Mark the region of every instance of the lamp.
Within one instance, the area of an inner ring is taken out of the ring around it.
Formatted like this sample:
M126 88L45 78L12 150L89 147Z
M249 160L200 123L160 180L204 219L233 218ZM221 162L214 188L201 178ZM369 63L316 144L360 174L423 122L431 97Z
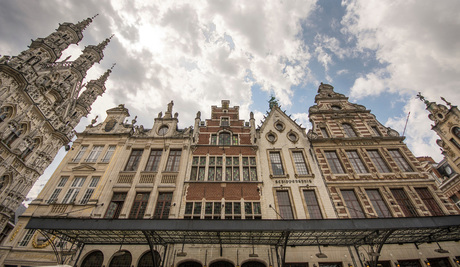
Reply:
M400 265L397 261L395 262L394 263L396 267L400 267Z
M438 242L435 243L437 244L439 248L434 250L436 252L446 254L444 253L449 253L449 251L444 249L440 246Z
M431 266L431 263L427 260L425 260L425 264L428 266Z
M187 256L187 253L182 250L184 250L185 240L185 236L184 234L182 247L181 251L176 253L177 257L183 257Z
M321 258L327 258L327 255L323 253L322 252L320 246L318 237L316 238L317 240L318 245L319 253L314 254L316 255L316 257Z
M460 256L457 256L453 258L453 261L458 264L460 265Z
M258 254L255 254L254 249L254 237L252 237L252 250L253 248L252 254L249 254L249 257L258 257Z
M121 243L120 246L119 250L113 254L113 257L118 257L123 255L127 252L125 251L120 250L122 249L122 246L124 241L125 235L123 235L123 238Z

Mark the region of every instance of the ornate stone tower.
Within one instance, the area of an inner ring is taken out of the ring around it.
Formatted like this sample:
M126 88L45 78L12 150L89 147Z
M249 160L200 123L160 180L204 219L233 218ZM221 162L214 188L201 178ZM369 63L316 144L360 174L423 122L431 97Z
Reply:
M444 105L428 101L420 93L417 95L425 104L427 109L430 113L428 117L430 120L434 121L434 125L432 125L432 130L434 130L440 138L437 140L437 144L441 147L442 153L445 157L445 159L439 163L438 170L442 177L442 182L439 186L443 193L447 196L460 208L460 112L456 105L454 106L442 97L440 98L446 102L447 107Z
M57 30L45 38L38 38L32 42L28 49L13 57L7 56L0 57L0 209L0 231L4 230L10 217L24 199L34 183L52 161L60 148L67 145L74 135L74 128L79 122L81 118L90 112L92 103L106 90L104 84L112 70L109 70L97 80L90 81L86 85L82 84L87 72L95 62L99 62L103 57L103 51L110 39L105 40L97 46L87 46L76 60L72 62L65 60L57 63L63 51L72 44L76 44L83 39L82 31L92 22L93 16L75 24L67 23L60 24Z

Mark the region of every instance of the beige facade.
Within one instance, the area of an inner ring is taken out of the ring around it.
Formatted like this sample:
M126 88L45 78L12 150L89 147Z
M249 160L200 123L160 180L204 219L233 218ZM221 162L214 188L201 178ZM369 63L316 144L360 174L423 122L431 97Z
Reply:
M28 49L13 57L7 56L0 57L0 202L0 229L3 238L9 230L8 222L15 211L22 202L34 183L52 161L61 147L68 145L74 135L74 128L82 118L90 112L92 103L105 91L105 83L111 71L109 70L97 80L92 80L83 87L82 82L91 66L103 58L103 50L110 40L107 39L97 46L89 46L85 48L81 56L72 62L68 61L57 62L63 52L69 45L78 43L83 37L82 32L93 20L89 18L76 24L70 23L62 23L57 30L46 38L34 39Z

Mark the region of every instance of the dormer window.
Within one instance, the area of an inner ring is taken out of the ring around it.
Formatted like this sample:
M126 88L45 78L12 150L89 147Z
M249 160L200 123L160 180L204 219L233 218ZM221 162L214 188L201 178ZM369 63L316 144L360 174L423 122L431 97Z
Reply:
M221 117L221 126L230 126L229 118L227 117Z

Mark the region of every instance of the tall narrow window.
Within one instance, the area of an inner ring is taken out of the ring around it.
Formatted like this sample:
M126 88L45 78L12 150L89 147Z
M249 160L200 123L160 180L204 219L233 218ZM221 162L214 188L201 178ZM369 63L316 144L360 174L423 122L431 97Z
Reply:
M221 217L221 202L206 202L205 205L205 219L220 219Z
M269 152L270 159L272 171L273 175L285 175L284 170L281 158L280 152L276 151L272 151L274 152Z
M453 203L459 208L460 208L460 198L456 195L452 195L450 198Z
M246 202L244 203L245 215L245 219L260 219L262 218L261 213L261 209L260 202Z
M354 151L347 151L346 153L356 173L368 173L367 169L365 168L364 164L358 154L356 150L352 150Z
M347 137L357 137L357 136L354 130L350 124L344 123L343 122L342 126Z
M96 162L104 147L105 146L93 146L88 156L85 161L88 162Z
M380 131L379 131L377 126L371 126L371 128L373 132L374 136L381 136Z
M403 213L406 217L418 217L417 211L411 202L403 189L391 189L391 191L394 197L401 209Z
M403 156L398 149L392 149L387 151L389 152L389 153L392 158L394 159L401 171L406 172L413 172L413 170L409 164Z
M307 175L309 174L305 159L303 153L300 151L292 151L292 155L294 162L295 167L297 175Z
M310 220L311 219L321 219L323 218L319 204L314 190L304 190L303 192Z
M69 178L68 176L62 176L56 188L51 195L47 202L50 204L53 203L57 202L58 197L63 188L67 182Z
M231 138L230 140L231 134L227 132L223 132L219 134L219 145L230 145L231 143Z
M324 127L320 127L321 132L323 137L326 138L330 138L329 134L328 133L326 128Z
M19 242L19 246L23 246L21 247L27 246L30 241L32 238L35 232L35 229L28 229L22 240Z
M107 150L107 151L104 156L102 160L101 161L101 162L106 163L108 163L113 155L116 148L116 146L114 145L110 145Z
M391 172L391 171L388 166L383 159L380 154L377 150L367 150L368 154L374 164L379 172L383 173L387 173Z
M79 162L83 156L86 151L88 147L89 146L82 146L79 151L76 155L74 159L73 158L73 162Z
M336 152L334 151L324 151L325 155L331 169L332 173L336 174L340 174L345 173L343 168L338 157Z
M430 192L428 188L415 188L416 191L420 197L427 208L430 212L432 216L443 216L444 214L443 212Z
M145 171L152 172L156 172L158 171L158 167L161 159L162 151L160 150L151 150L150 153L148 161L146 166Z
M225 176L225 180L228 181L238 181L240 180L239 165L239 157L231 157L227 156L226 159Z
M239 144L239 140L238 135L232 135L232 145L238 145Z
M22 124L18 127L13 126L13 128L11 132L7 138L5 138L4 143L8 145L9 146L16 140L21 136L21 134L25 132L27 128L28 127L24 124Z
M185 219L201 219L201 215L202 203L200 202L187 202L185 207L184 218ZM219 209L220 207L220 202L219 204Z
M378 217L391 217L391 214L379 191L378 189L366 189L366 192L373 207Z
M452 138L450 140L460 151L460 143L455 140L456 139Z
M192 162L192 167L190 179L193 180L203 181L205 178L206 157L207 156L200 156L202 157L196 156L194 156Z
M172 198L172 193L170 192L161 192L163 193L159 193L157 202L154 213L154 219L168 219Z
M217 135L216 134L212 134L211 137L211 145L217 145Z
M341 190L342 195L346 206L348 211L351 218L365 218L364 212L358 200L354 191L355 190Z
M87 190L86 190L84 195L80 202L80 204L87 204L87 203L90 199L100 179L100 177L92 177L92 178L89 185L88 186Z
M255 157L244 157L242 158L243 172L243 180L246 181L257 181L256 158L255 160Z
M75 177L71 185L71 186L64 197L63 201L61 202L64 204L66 204L75 202L75 200L80 190L86 179L86 177Z
M144 215L148 202L149 197L150 193L137 193L134 200L129 216L129 218L134 219L142 219Z
M166 169L167 172L178 172L179 168L180 159L181 155L181 150L171 150L168 158Z
M222 179L222 168L223 162L222 157L216 157L211 156L210 158L209 156L208 178L208 181L221 181Z
M286 190L281 191L276 191L277 198L279 211L279 215L281 216L281 219L294 219L293 211L292 210L291 203L288 190Z
M142 156L143 152L143 150L139 149L133 149L129 157L128 162L125 168L125 171L136 171Z
M126 198L126 193L114 193L111 201L109 205L106 213L105 218L117 219L119 217L122 207L123 209L124 202Z
M225 214L225 219L241 219L241 203L239 202L225 202L225 206L224 210Z

